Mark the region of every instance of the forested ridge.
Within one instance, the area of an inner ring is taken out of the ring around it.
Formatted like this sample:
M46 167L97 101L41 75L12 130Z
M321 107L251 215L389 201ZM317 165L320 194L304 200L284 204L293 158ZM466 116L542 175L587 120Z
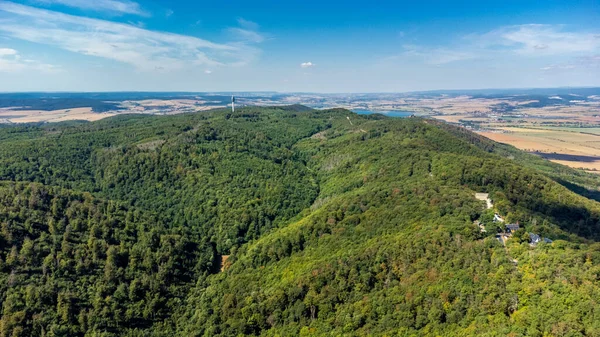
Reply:
M0 336L227 336L250 335L279 336L297 335L568 336L600 336L600 204L592 199L598 187L595 177L543 161L458 128L421 118L394 119L376 115L363 117L342 109L318 111L299 106L268 108L243 108L233 113L223 110L173 116L121 116L90 123L73 122L0 128ZM523 227L504 245L493 236L504 227L491 221L494 212ZM475 192L489 192L495 209L485 210L484 203L474 198ZM528 232L554 240L530 246ZM473 221L481 220L488 230L482 233ZM220 271L223 255L230 256Z

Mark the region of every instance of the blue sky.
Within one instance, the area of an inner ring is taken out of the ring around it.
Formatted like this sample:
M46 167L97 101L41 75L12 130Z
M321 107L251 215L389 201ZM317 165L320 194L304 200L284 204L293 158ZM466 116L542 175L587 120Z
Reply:
M276 91L333 92L400 92L417 90L578 86L600 86L600 5L599 1L400 1L238 1L94 0L0 0L0 91Z

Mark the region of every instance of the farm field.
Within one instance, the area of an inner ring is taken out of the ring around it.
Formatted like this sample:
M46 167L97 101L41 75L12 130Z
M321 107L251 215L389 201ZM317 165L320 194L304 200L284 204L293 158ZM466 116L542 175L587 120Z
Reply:
M187 112L204 111L224 106L206 105L197 106L197 102L192 100L142 100L140 101L123 101L120 105L123 109L106 112L97 112L93 111L92 107L83 107L67 109L49 110L21 110L13 108L0 108L0 123L16 124L19 123L38 123L61 122L72 120L94 121L122 114L160 114L169 115ZM208 103L199 100L199 104Z
M90 107L83 107L81 108L65 109L48 111L40 110L20 110L0 109L0 123L26 123L49 122L60 122L70 120L77 120L94 121L117 115L114 113L94 113Z
M541 126L543 127L535 127L535 129L539 129L555 131L561 131L578 133L583 134L590 134L599 135L600 137L600 127L584 127L580 128L574 127L547 127Z
M514 146L522 150L538 153L543 157L557 163L575 168L579 168L591 171L600 170L600 128L566 128L560 129L556 128L550 129L534 128L500 127L494 132L480 132L480 134L496 141Z

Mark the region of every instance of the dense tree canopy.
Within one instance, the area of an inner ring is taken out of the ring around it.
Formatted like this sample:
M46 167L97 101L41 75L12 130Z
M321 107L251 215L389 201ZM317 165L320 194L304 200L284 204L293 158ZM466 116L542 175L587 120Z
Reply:
M0 255L0 336L98 336L375 335L600 336L600 243L600 204L581 195L592 197L595 177L544 162L461 129L420 118L394 119L381 116L359 116L342 109L319 111L294 106L277 108L244 108L235 113L219 111L173 116L122 116L91 123L67 123L0 128ZM524 227L503 245L494 236L503 226L491 222L494 211ZM494 203L492 211L474 197L475 192L488 192ZM530 246L527 233L535 233L555 241ZM489 231L483 233L473 221L481 220ZM222 255L230 256L221 271Z

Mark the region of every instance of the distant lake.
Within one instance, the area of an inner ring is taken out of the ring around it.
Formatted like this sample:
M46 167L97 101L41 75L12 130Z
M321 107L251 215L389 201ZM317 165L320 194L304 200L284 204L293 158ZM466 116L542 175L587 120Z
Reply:
M414 112L406 111L382 111L362 110L353 110L355 113L363 115L376 114L376 113L385 115L391 117L409 117L414 114Z

